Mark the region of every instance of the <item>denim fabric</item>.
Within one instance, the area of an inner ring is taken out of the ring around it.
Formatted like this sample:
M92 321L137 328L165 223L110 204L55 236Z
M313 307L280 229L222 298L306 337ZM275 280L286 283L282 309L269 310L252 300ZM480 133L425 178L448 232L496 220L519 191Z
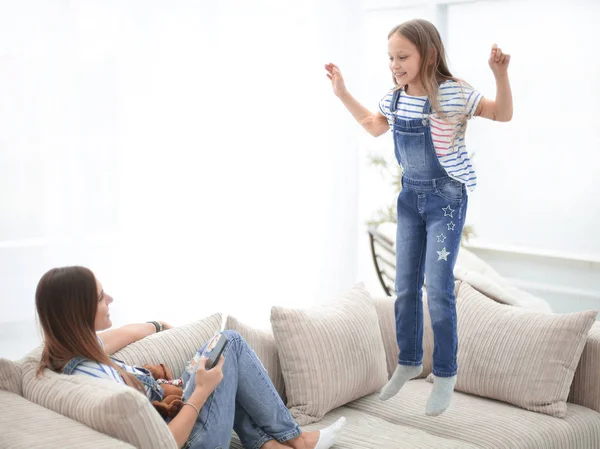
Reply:
M201 409L198 419L184 448L203 449L229 448L233 429L246 449L258 449L267 441L273 439L284 442L299 436L301 432L273 385L264 367L253 351L239 334L233 331L223 331L230 341L224 351L225 363L223 369L224 378ZM186 373L182 375L185 386L184 401L192 394L195 384L195 374Z
M398 364L415 366L422 364L423 352L423 313L422 290L425 280L429 308L434 336L433 374L440 377L450 377L457 374L457 352L458 346L456 308L453 271L458 251L467 208L467 193L464 184L449 177L439 161L434 148L428 116L432 112L428 99L424 106L423 119L403 120L396 119L393 125L395 155L403 170L402 188L397 201L398 223L397 227L396 254L395 306L397 339L400 351ZM392 97L392 114L397 105L399 94Z

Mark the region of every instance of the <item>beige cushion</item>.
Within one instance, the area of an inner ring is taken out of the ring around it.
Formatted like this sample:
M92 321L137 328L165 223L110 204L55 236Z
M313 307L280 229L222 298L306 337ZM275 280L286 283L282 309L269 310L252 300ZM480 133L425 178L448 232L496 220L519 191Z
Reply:
M20 363L5 359L0 359L0 390L11 392L22 396L22 386L21 373L22 367Z
M456 390L503 401L530 410L562 418L566 416L567 407L566 403L575 372L590 329L597 315L597 311L592 311L562 315L554 315L529 311L493 302L466 283L462 283L459 289L457 304L459 343L458 361L459 369Z
M58 374L47 369L39 379L36 374L39 365L39 358L29 357L23 361L23 393L25 398L43 407L77 421L97 431L126 442L138 448L173 448L177 447L174 439L166 424L150 403L146 396L128 386L107 380L96 379L92 377Z
M0 439L0 447L14 449L47 449L51 448L72 449L134 449L132 445L100 433L76 421L33 403L18 395L4 391L0 391Z
M385 298L376 298L375 302L386 355L388 377L391 377L398 365L399 353L396 332L395 307L395 299L387 297ZM432 327L428 307L426 291L424 289L423 296L424 320L423 325L424 332L423 339L423 371L419 377L425 377L432 372L433 366L433 350L434 344ZM457 293L460 282L455 282L455 293Z
M387 382L387 369L384 349L375 306L368 292L361 285L354 288L333 303L298 310L279 307L272 307L271 322L279 354L288 399L287 404L298 424L303 425L320 420L328 411L355 399L379 390Z
M213 315L189 324L151 335L126 347L113 355L116 358L122 360L131 365L141 366L145 364L155 364L164 363L171 369L173 376L179 377L183 374L186 364L196 353L221 327L221 314L213 314Z
M284 401L286 401L284 381L274 337L271 329L265 330L255 329L241 322L232 316L228 316L225 328L231 330L237 331L247 342L251 348L255 351L256 355L260 359L276 389Z
M482 446L468 444L461 440L442 436L433 435L418 428L397 424L346 406L342 406L328 413L321 421L302 427L302 430L308 432L317 430L332 424L343 415L347 420L338 443L331 449L478 449ZM230 449L244 449L238 439L234 437Z
M587 340L572 384L569 401L589 408L600 412L600 322L595 322L588 334Z
M380 418L390 423L414 428L430 435L448 439L464 441L464 447L474 447L490 449L600 449L600 413L574 404L568 404L565 419L559 419L543 414L533 412L502 402L458 392L454 393L450 407L443 415L433 418L425 415L425 408L432 386L423 380L408 381L395 397L382 403L377 394L360 399L345 406ZM398 439L402 440L402 434L398 433ZM414 448L422 447L415 443Z

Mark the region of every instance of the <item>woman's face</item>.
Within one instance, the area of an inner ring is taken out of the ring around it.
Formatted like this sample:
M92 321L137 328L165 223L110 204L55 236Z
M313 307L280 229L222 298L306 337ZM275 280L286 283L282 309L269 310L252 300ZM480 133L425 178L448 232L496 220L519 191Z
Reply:
M113 301L112 297L104 292L102 284L96 279L97 291L97 295L98 305L95 320L95 331L100 331L105 330L111 327L112 323L110 319L109 306Z

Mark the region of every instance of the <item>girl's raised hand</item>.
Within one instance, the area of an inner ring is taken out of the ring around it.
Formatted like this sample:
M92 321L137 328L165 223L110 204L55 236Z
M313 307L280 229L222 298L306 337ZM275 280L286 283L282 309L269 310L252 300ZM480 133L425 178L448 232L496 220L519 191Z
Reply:
M502 50L496 45L498 44L493 44L491 51L490 57L488 63L495 76L506 75L510 60L510 55L502 52Z
M340 69L333 63L329 63L324 66L327 72L327 77L331 80L334 93L337 97L340 97L346 93L347 91Z

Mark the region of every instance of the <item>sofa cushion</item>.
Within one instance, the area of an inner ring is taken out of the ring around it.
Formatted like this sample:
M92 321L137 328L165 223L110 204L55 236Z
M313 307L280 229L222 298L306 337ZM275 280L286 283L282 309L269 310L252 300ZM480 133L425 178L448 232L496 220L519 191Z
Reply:
M569 397L569 401L589 408L600 412L600 322L596 322L589 331L587 339L571 388L571 392Z
M107 380L90 377L59 374L46 369L40 377L36 376L39 365L39 357L31 356L23 361L23 396L30 401L81 423L97 431L126 442L138 448L175 448L176 444L172 434L161 417L152 406L145 395L128 386Z
M375 303L385 351L388 375L390 379L398 365L399 353L396 332L395 305L395 298L386 297L384 298L375 298ZM432 327L428 307L426 290L423 290L423 309L424 313L423 320L423 371L419 377L425 377L432 372L433 366L433 350L434 344ZM457 293L460 282L457 281L455 287L455 293Z
M459 344L458 359L459 372L455 390L504 401L523 408L561 418L566 416L567 407L566 403L575 372L590 329L597 315L596 311L559 315L540 313L495 303L464 282L460 284L457 302Z
M5 359L0 359L0 390L14 393L22 396L22 382L21 375L22 367L20 363Z
M0 391L0 402L4 406L0 407L0 447L15 449L44 449L53 448L74 449L133 449L134 446L96 431L76 421L33 403L16 394L5 391Z
M262 363L269 375L271 380L284 402L286 401L285 390L285 385L280 365L278 352L273 333L271 329L266 330L256 329L239 321L234 316L228 315L226 322L225 329L237 331L247 342L254 351Z
M387 382L387 369L383 344L375 305L367 291L360 284L334 302L307 309L290 309L279 307L272 307L271 321L285 382L288 406L299 425L305 425L320 420L328 411L355 399L379 390Z
M131 365L141 366L145 364L155 364L164 363L171 369L173 376L180 377L183 373L187 363L196 353L221 327L222 315L217 313L189 324L173 328L163 332L151 335L126 347L114 354L115 358L122 360Z
M476 449L481 446L468 444L461 440L443 436L433 435L415 427L401 425L389 422L383 419L358 410L343 406L328 413L321 421L302 427L303 431L314 431L332 424L342 416L346 417L347 421L341 434L340 440L331 449L456 449ZM238 439L234 437L230 449L243 449Z
M600 413L575 404L568 404L565 419L559 419L546 415L525 410L502 402L458 392L454 393L450 408L441 416L432 418L425 415L425 407L432 385L421 379L407 382L400 392L394 397L382 403L377 395L372 395L350 403L346 407L355 409L392 423L419 429L428 434L451 439L460 440L480 448L491 449L541 449L600 448Z

